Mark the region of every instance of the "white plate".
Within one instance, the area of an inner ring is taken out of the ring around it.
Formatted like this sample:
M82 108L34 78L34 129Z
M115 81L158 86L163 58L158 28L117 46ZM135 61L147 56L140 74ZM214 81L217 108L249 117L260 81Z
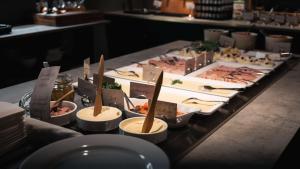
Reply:
M204 79L197 77L197 76L209 70L217 67L222 65L230 67L236 67L234 68L246 66L247 67L255 69L253 66L250 66L237 63L224 62L220 62L218 61L214 63L207 66L192 73L186 76L198 78L200 79ZM225 83L230 84L233 88L234 84L238 84L244 88L252 86L255 83L249 82L248 82L244 84L240 83L227 82ZM253 80L253 82L257 82L258 81L266 75L267 74L262 74L257 77L257 78ZM214 80L210 79L210 80L215 82L215 83L219 82L223 82L224 81ZM271 72L268 70L263 70L265 71L259 70L261 71L265 73Z
M108 169L147 169L151 168L156 169L169 169L169 160L163 151L153 144L144 140L132 137L117 135L102 134L100 135L89 135L76 137L59 141L46 146L40 149L25 159L19 169L32 169L36 168L45 169L97 169L101 168Z

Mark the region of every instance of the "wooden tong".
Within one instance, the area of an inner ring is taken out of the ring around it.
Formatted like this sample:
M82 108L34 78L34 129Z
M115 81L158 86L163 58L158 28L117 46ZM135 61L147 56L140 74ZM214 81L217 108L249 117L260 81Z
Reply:
M96 94L94 109L94 116L96 116L100 114L102 110L102 86L103 82L104 66L104 57L105 56L101 55L100 62L99 62L98 79L99 79L97 87Z
M70 95L70 94L74 93L74 90L73 89L71 90L67 93L65 94L57 100L52 104L50 106L50 110L52 110L60 105L60 104L63 100L64 99Z
M163 71L162 71L159 76L156 82L154 93L152 98L148 112L148 113L143 124L142 131L142 133L149 133L153 125L154 120L154 116L155 108L160 91L163 80Z

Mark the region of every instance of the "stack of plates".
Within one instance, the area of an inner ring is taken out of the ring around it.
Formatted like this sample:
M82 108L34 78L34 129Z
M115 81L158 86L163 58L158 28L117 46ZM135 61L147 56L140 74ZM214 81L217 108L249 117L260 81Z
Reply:
M25 133L24 124L23 120L24 110L13 104L2 102L0 102L0 108L1 106L0 113L0 156L1 156L19 146L24 142L26 134Z

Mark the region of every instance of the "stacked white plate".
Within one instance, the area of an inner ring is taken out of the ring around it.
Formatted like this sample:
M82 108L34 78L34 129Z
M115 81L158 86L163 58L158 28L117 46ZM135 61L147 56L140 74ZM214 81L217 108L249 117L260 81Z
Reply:
M0 102L0 108L1 106L0 113L0 156L1 156L19 146L25 141L26 133L25 134L24 124L23 120L24 110L13 104L2 102Z

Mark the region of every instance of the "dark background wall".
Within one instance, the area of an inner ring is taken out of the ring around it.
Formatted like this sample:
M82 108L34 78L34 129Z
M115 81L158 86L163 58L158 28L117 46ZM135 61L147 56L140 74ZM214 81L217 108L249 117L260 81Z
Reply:
M19 25L31 23L33 22L32 16L35 11L35 1L37 0L1 0L0 3L0 23L3 23L15 25Z
M25 24L32 23L32 16L35 11L35 2L39 0L0 0L0 23L6 23L16 25L20 25ZM123 10L124 0L86 0L85 4L88 8L93 9L97 9L101 11L106 11ZM282 10L287 9L300 10L300 0L256 0L257 2L265 5L268 9L274 7ZM142 6L143 0L132 0L136 7ZM152 0L144 0L148 6L154 1Z

